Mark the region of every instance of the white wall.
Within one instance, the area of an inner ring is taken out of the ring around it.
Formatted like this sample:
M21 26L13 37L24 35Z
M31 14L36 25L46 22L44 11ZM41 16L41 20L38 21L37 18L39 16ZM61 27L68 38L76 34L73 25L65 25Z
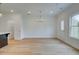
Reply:
M18 14L11 14L7 15L3 15L0 19L0 33L10 33L10 34L9 38L13 38L13 37L18 40L19 39L21 39L21 20L22 20L20 15Z
M7 24L6 26L8 18L6 16L2 16L1 18L0 16L0 33L8 32L8 27L7 29L8 25Z
M79 40L78 39L70 38L69 35L69 19L71 16L79 13L79 4L73 4L73 5L64 11L60 14L58 16L57 29L57 38L61 39L62 40L76 48L79 49ZM60 29L61 28L60 25L61 20L64 20L65 22L65 29L63 33Z
M52 38L56 37L56 21L53 17L53 19L49 18L44 18L42 21L44 22L39 21L41 20L37 18L26 18L28 17L21 15L23 14L11 14L3 16L0 20L0 32L10 32L11 33L10 38L14 38L13 37L18 40L18 39L29 38Z
M40 19L36 18L31 18L23 17L23 24L22 22L23 26L23 35L24 33L23 37L26 38L55 38L56 36L56 21L53 17L52 19L50 18L45 18L41 21L43 22L40 22Z

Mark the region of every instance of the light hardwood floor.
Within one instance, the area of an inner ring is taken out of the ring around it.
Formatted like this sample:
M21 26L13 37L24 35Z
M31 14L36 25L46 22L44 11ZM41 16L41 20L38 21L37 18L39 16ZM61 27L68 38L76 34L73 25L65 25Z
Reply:
M41 39L31 39L17 40L9 40L8 43L10 43L6 46L2 48L0 48L0 55L78 55L79 53L79 51L77 51L71 47L65 44L59 40L57 39L43 39L39 38Z

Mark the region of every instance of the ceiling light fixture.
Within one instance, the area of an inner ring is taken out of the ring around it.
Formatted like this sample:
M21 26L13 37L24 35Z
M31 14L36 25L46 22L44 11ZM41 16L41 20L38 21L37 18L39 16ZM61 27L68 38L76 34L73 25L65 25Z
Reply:
M2 15L2 13L0 13L0 18Z
M40 18L38 22L44 22L43 19L42 15L42 11L40 11L40 17L39 15Z
M31 11L26 12L29 14L31 14Z
M53 14L53 11L50 11L51 14Z
M13 13L14 11L15 10L11 10L9 11Z
M42 11L40 11L40 20L42 17Z

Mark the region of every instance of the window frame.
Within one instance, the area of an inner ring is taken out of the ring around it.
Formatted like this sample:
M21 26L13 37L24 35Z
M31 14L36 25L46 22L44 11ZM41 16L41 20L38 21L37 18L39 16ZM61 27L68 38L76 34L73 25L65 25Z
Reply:
M77 13L75 14L71 16L70 15L69 22L69 37L74 39L78 39L79 41L79 38L73 37L71 35L71 30L73 26L72 25L72 17L79 15L79 13Z

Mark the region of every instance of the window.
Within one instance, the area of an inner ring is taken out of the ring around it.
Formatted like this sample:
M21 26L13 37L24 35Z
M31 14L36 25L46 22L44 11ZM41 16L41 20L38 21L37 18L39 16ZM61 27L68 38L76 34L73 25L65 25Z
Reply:
M76 15L72 17L70 21L70 37L76 38L79 39L79 15Z
M62 20L61 23L61 31L64 31L64 20Z

